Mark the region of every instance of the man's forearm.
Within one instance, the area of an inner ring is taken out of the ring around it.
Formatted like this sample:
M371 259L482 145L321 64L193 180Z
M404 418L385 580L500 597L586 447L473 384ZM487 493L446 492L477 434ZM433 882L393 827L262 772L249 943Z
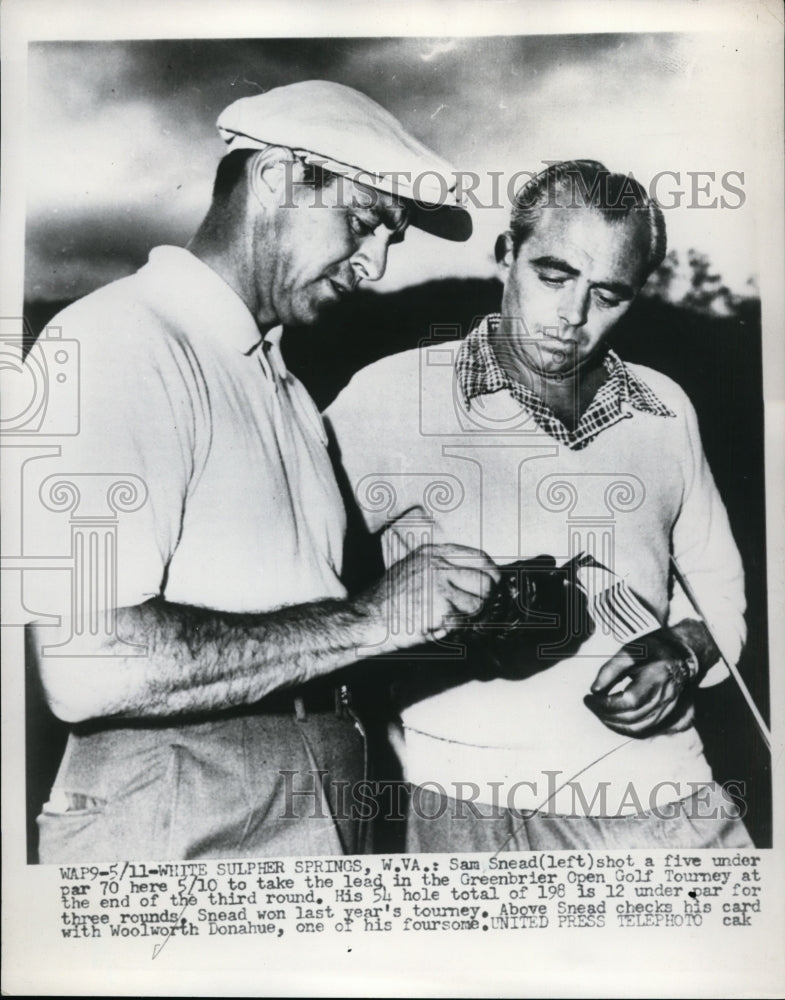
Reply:
M137 606L117 610L117 639L75 664L42 657L42 678L54 711L69 722L105 717L160 717L213 711L257 701L278 688L299 684L356 661L358 648L381 642L380 626L362 605L346 601L326 600L261 614L228 613L156 600ZM129 656L127 642L147 649L144 655Z
M374 654L378 655L414 646L453 626L457 618L477 613L499 579L499 571L484 553L457 544L422 545L389 568L381 579L351 600L324 600L257 614L240 614L171 603L160 599L116 611L116 639L98 640L89 654L76 657L42 655L39 663L42 682L52 710L66 722L79 722L104 717L157 718L183 714L208 712L256 702L278 688L300 684ZM59 648L57 640L46 643L49 649ZM60 638L47 629L50 640Z

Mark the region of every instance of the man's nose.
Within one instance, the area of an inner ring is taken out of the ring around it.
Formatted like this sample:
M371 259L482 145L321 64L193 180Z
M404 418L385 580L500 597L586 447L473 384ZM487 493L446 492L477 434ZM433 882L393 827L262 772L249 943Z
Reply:
M384 275L387 263L388 245L387 239L379 230L364 239L362 244L351 258L351 262L360 279L372 281L378 280Z
M560 318L568 325L574 327L582 326L586 322L589 302L589 288L576 283L565 288L564 293L560 301Z

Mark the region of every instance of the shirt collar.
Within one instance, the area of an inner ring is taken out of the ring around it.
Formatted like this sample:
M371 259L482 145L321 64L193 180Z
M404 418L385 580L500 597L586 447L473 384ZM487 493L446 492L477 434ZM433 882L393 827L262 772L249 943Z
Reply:
M166 311L187 320L189 330L198 331L207 338L238 350L244 354L249 354L265 340L271 338L277 351L281 328L276 328L263 337L251 312L233 288L212 268L185 248L173 246L158 246L151 251L148 263L137 273L156 293L157 301L163 302Z
M287 380L288 372L280 348L280 343L284 328L280 325L268 331L261 342L261 349L258 353L261 364L266 373L274 382L278 379Z
M498 363L489 339L489 334L497 328L501 320L501 314L490 314L468 335L461 346L456 365L459 384L467 407L475 397L504 389L515 390L516 395L530 396L542 405L537 396L525 387L514 383ZM676 416L659 398L651 388L629 368L615 352L607 349L603 362L609 377L605 385L611 384L620 403L626 403L640 411L663 416Z
M649 386L626 365L616 353L608 349L604 362L611 378L615 379L619 388L619 397L621 402L625 402L639 411L666 417L675 417L675 413L666 405L659 398Z

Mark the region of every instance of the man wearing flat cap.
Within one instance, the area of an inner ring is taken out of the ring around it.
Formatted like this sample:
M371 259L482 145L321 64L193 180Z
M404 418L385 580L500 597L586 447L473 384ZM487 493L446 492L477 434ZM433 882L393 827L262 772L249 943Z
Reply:
M69 627L77 599L62 607L62 629L38 627L35 647L44 691L53 712L72 726L66 753L39 822L41 862L332 854L361 850L355 819L333 798L336 785L363 778L363 739L336 671L371 653L389 653L445 631L455 613L478 611L499 574L484 554L458 545L424 546L396 564L371 589L349 600L340 579L345 514L330 464L321 417L305 389L287 370L278 347L282 325L312 325L334 302L384 273L390 245L401 241L410 222L449 239L466 239L472 227L463 208L445 202L449 183L429 186L419 178L449 177L450 168L411 136L381 107L352 88L311 80L239 100L224 111L217 125L230 150L218 167L211 207L188 248L157 247L141 270L74 303L51 322L80 343L81 406L79 434L63 447L56 469L91 483L109 475L131 482L137 498L117 520L116 573L107 597L95 597L102 581L92 580L91 600L103 625L81 631L77 654ZM390 627L391 610L406 597L418 608L428 587L431 615L398 631Z

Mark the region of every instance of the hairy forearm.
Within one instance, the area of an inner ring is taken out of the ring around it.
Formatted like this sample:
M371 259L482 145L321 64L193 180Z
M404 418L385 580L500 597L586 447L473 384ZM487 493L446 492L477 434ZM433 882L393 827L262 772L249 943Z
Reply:
M259 614L239 614L170 603L160 599L118 610L112 639L95 640L93 649L77 658L64 654L40 657L40 674L51 709L66 722L78 722L104 717L153 718L209 712L255 702L279 688L298 685L365 658L415 646L455 626L455 617L477 614L500 574L485 553L459 545L422 545L393 565L377 582L351 600L324 600ZM45 648L62 649L70 637L49 631Z
M345 601L327 600L261 614L235 614L153 600L137 607L118 609L116 639L104 644L95 657L85 658L73 665L71 678L61 671L67 665L54 663L42 676L55 711L71 722L103 717L155 718L213 711L256 702L277 689L300 684L356 661L359 649L379 641L379 625L362 605ZM129 655L128 642L137 645L143 655Z

